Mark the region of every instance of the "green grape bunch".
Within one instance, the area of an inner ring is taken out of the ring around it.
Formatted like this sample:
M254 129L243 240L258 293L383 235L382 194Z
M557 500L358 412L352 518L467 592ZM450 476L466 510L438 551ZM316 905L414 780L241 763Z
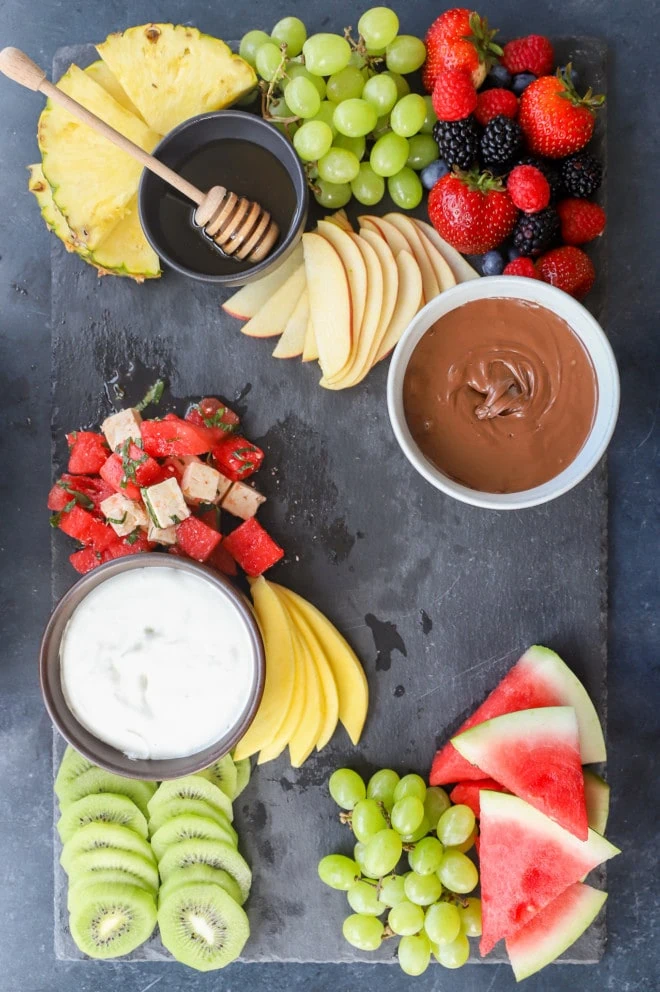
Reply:
M346 941L361 951L376 951L385 940L398 938L397 960L406 975L421 975L427 968L432 958L448 970L463 967L470 955L469 938L481 936L481 901L473 893L479 881L478 870L467 854L474 846L478 831L474 813L467 805L453 805L444 789L428 786L418 774L400 775L392 769L377 770L367 782L353 769L341 768L332 773L328 784L330 795L340 810L339 821L351 828L355 842L351 854L328 854L318 864L319 879L331 888L345 893L350 911L341 928Z

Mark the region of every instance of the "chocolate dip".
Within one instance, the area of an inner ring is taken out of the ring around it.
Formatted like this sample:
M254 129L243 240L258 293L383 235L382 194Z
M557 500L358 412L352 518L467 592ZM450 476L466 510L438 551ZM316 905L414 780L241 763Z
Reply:
M424 334L411 356L404 379L403 396L405 415L411 434L424 455L441 471L472 489L492 493L512 493L534 488L554 478L574 460L587 438L595 416L598 384L591 361L580 340L565 321L544 307L512 298L490 298L469 302L444 315Z

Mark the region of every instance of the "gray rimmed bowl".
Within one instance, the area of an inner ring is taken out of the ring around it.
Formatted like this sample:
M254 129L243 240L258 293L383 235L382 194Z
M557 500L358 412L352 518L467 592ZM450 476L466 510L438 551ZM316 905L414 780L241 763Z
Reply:
M46 708L57 730L73 748L96 765L116 774L133 778L158 781L185 776L206 768L233 748L246 732L257 712L263 692L265 677L265 654L261 634L249 602L227 578L196 562L157 553L147 553L118 559L101 566L79 579L57 604L46 627L41 643L39 661L41 690ZM130 759L123 752L100 740L82 725L70 710L63 693L60 677L60 644L67 624L74 611L87 594L108 579L123 572L146 567L170 568L187 572L210 582L227 597L245 625L252 647L252 678L249 696L243 711L226 734L212 745L201 751L181 758L159 759Z

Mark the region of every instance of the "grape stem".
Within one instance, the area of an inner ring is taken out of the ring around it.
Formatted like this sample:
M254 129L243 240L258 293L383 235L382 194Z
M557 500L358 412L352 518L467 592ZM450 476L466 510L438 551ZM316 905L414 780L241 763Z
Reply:
M342 824L350 826L352 825L352 812L348 811L349 812L343 811L339 813L339 819Z
M366 44L361 34L356 41L352 33L352 26L348 26L344 28L344 36L353 51L357 53L364 61L364 65L371 74L375 74L377 65L384 62L383 57L368 54Z
M396 936L395 932L390 928L389 924L386 924L383 931L382 938L383 940L392 938Z
M288 78L285 68L287 60L287 46L285 42L280 45L281 58L278 66L267 86L264 80L259 83L262 96L262 102L261 107L262 117L266 120L275 121L284 125L287 136L291 141L291 135L289 134L288 125L297 121L301 118L295 115L287 117L276 116L271 113L271 109L275 96L275 91L280 85L283 78Z

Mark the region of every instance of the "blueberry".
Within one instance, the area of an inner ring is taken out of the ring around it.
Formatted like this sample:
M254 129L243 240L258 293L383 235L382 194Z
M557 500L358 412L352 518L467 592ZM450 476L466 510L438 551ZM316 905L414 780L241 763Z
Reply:
M521 257L521 253L515 246L510 246L507 250L508 260L513 261Z
M498 63L493 66L488 73L484 82L484 88L500 88L511 89L512 77L508 70L502 65Z
M483 255L482 260L482 271L485 276L492 276L501 274L504 267L504 259L500 251L492 250Z
M439 179L446 175L450 171L448 166L445 161L441 159L437 159L422 170L420 176L423 186L428 190L432 189Z
M537 77L532 73L521 73L513 76L512 87L513 92L519 97L524 91Z

